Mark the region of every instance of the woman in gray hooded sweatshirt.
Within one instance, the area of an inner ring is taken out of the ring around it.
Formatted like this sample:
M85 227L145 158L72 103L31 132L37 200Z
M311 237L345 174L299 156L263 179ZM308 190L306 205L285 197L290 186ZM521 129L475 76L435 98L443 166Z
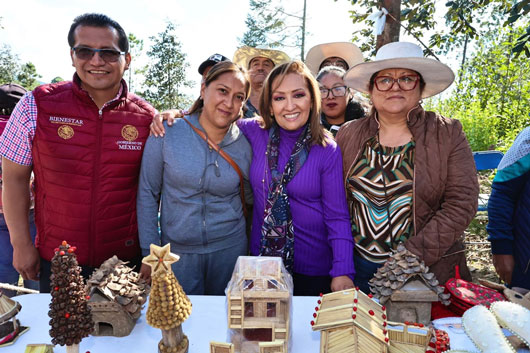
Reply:
M204 132L207 138L219 146L237 163L244 177L245 195L251 194L248 182L248 174L252 153L250 145L234 122L242 115L242 107L248 96L250 87L247 74L242 68L230 62L221 62L212 67L201 87L201 96L193 105L188 116L175 122L178 128L168 129L162 138L150 137L146 143L141 167L137 207L140 243L144 257L149 254L150 244L171 244L171 251L180 256L180 260L172 265L173 271L187 294L204 295L223 295L238 256L247 254L247 242L242 204L240 196L240 179L234 168L202 138L194 131L190 124ZM143 264L140 273L145 278L150 278L150 268ZM157 215L160 207L160 232L159 234Z

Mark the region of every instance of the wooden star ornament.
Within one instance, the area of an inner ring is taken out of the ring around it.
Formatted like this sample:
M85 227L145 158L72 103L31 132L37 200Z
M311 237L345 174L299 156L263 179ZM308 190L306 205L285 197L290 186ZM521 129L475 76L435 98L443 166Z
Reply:
M166 272L171 271L171 264L178 261L180 257L170 252L170 245L169 243L162 247L152 244L150 246L150 254L142 259L142 263L151 266L151 274L152 276L160 272Z

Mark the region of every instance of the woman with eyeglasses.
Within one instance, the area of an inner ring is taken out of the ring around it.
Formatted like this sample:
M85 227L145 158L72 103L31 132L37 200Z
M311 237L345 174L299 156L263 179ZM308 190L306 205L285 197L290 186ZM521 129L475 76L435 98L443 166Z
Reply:
M346 86L343 79L346 72L344 69L336 66L326 66L320 70L316 78L318 82L322 100L321 111L321 122L323 126L335 136L341 125L348 121L358 119L365 116L365 112L361 104L354 100L351 89Z
M460 122L423 109L420 100L444 91L454 81L454 74L450 68L436 60L424 58L422 49L413 43L394 42L380 48L374 61L360 64L349 70L344 79L347 85L370 96L373 107L368 117L344 124L337 135L337 142L343 153L344 176L349 203L355 247L356 284L365 292L369 292L368 282L396 249L398 244L403 243L407 249L421 258L442 284L455 275L455 268L458 264L460 275L467 280L472 280L467 267L462 239L465 230L476 213L478 196L478 185L473 157Z
M227 61L214 64L201 86L201 96L193 105L188 116L174 122L175 127L167 130L163 138L150 137L145 145L140 175L137 208L140 244L144 256L149 253L150 244L171 244L171 251L180 256L180 260L171 266L186 294L207 295L223 295L238 256L247 254L247 241L240 180L237 169L243 174L246 199L250 201L251 191L248 180L252 151L249 143L234 122L243 116L242 108L249 94L250 86L246 71L232 62ZM150 279L150 268L143 263L140 273L145 278ZM159 234L157 216L160 208L160 232ZM222 150L217 152L215 144ZM231 164L230 158L236 165Z

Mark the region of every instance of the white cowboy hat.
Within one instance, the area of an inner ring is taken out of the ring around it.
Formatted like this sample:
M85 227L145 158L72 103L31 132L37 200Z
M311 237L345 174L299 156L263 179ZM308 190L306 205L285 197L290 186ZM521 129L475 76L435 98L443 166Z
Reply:
M350 42L333 42L331 43L325 43L314 46L308 52L306 56L305 62L311 72L315 75L320 71L320 67L324 60L331 57L337 57L343 59L348 64L348 68L351 68L356 65L363 62L363 56L360 49L357 46Z
M243 46L234 52L233 62L240 65L246 69L249 69L249 65L251 60L258 57L263 57L271 60L274 64L276 66L290 61L290 57L284 52L279 50L269 49L256 48L248 46Z
M422 98L431 97L445 90L454 80L454 73L448 66L436 60L423 57L423 51L418 45L407 42L395 42L384 45L380 48L377 53L374 61L362 63L355 66L348 71L344 78L346 85L358 91L365 93L369 93L369 82L371 77L376 73L382 70L394 68L402 68L416 71L421 75L425 83L425 86L422 93Z

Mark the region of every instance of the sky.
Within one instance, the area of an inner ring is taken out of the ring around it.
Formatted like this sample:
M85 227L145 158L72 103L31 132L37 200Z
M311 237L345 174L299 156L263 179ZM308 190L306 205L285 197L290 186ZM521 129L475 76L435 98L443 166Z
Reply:
M144 40L144 51L148 46L148 38L164 31L167 19L177 24L177 35L190 66L187 71L188 79L196 82L195 91L200 80L197 69L201 62L214 53L219 53L231 58L238 46L238 37L242 37L246 29L245 21L249 7L248 0L90 0L24 0L23 2L3 1L0 11L2 29L0 29L0 44L10 44L13 53L17 54L22 64L30 61L35 65L42 82L48 82L57 76L70 80L74 72L69 54L67 35L70 26L75 16L88 12L104 13L120 23L126 32ZM306 38L306 53L312 46L322 43L337 41L350 41L354 28L348 12L352 8L349 0L307 0L307 29L309 34ZM287 11L302 10L303 0L282 1ZM298 49L288 53L298 55Z

